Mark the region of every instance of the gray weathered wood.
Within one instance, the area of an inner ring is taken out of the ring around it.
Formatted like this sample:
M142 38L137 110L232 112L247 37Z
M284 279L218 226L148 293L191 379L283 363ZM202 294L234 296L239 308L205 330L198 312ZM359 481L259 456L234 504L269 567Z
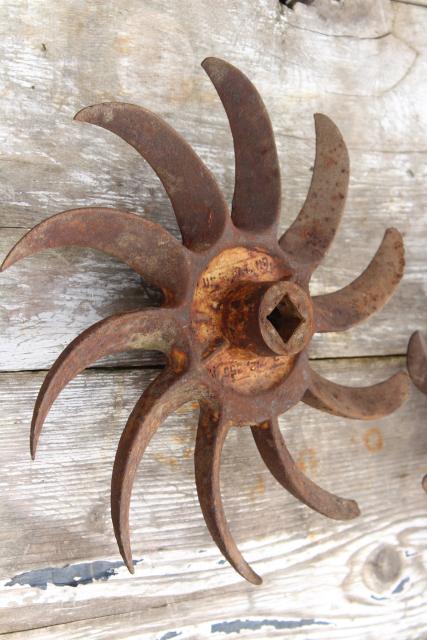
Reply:
M231 432L224 451L222 480L225 506L233 533L248 559L265 579L260 589L244 583L223 560L205 527L196 498L192 465L196 412L189 404L165 423L150 445L140 469L134 491L131 514L134 557L140 561L132 578L122 566L111 579L75 587L47 585L46 590L19 583L19 574L24 583L36 579L42 569L86 562L119 560L109 516L109 482L115 447L128 412L153 373L123 370L114 372L92 371L79 376L59 398L45 427L35 463L29 457L28 436L31 407L43 373L0 374L0 448L2 511L0 530L0 630L9 631L49 626L40 637L77 638L97 629L102 638L130 638L133 630L143 640L174 630L185 638L216 637L210 625L249 620L297 621L315 619L329 624L274 629L265 623L253 637L374 638L377 629L387 637L415 638L426 615L424 592L427 585L427 572L423 556L427 539L426 498L419 481L427 469L427 401L414 389L410 402L393 416L371 424L335 418L300 404L280 420L289 446L300 466L322 486L359 501L363 516L349 523L332 522L299 504L272 479L259 457L247 428ZM356 385L382 379L402 364L402 358L363 359L318 362L316 366L323 375Z
M408 335L417 328L426 329L425 240L427 236L427 220L417 208L422 206L424 185L419 185L419 196L414 181L405 168L408 158L400 159L390 154L380 157L369 153L371 170L363 175L369 186L361 184L360 195L355 204L359 211L345 217L330 254L314 276L312 293L331 291L347 284L363 270L375 252L387 226L395 226L403 232L406 246L406 274L398 290L385 308L361 326L340 334L325 334L315 337L311 351L312 358L348 355L373 355L405 353ZM69 249L41 254L16 265L0 276L3 295L0 319L0 329L3 339L0 345L0 369L6 370L43 368L49 366L68 342L89 325L114 312L136 308L148 302L142 294L140 278L118 262L94 252ZM0 229L0 256L4 255L23 232L18 230ZM425 158L412 158L412 167L420 176L425 170ZM139 364L140 356L110 359L110 363ZM396 193L388 214L381 210L381 202ZM382 172L390 181L383 180Z
M283 8L282 13L284 19L287 23L297 28L324 35L370 39L383 37L392 32L393 22L393 9L391 3L387 0L378 0L369 3L364 0L346 0L339 2L332 2L328 0L316 0L313 6L308 6L302 2L296 2L293 6L293 12Z
M427 469L427 399L414 390L407 405L386 420L364 423L335 418L299 404L280 420L290 449L305 472L325 488L358 500L363 516L347 524L330 521L294 501L267 473L246 429L232 431L225 446L223 465L223 497L231 528L245 556L265 578L262 587L249 586L232 571L211 541L197 503L192 464L197 408L190 403L165 423L149 447L136 481L131 513L133 550L138 563L133 577L120 565L109 516L109 483L115 448L129 410L162 361L158 354L128 354L99 362L103 367L80 375L58 399L43 432L36 462L30 462L28 438L32 407L45 370L73 336L105 315L151 304L139 278L118 262L93 252L70 249L42 254L17 265L0 276L0 632L25 639L169 640L299 638L306 640L374 639L423 640L427 624L426 593L427 503L419 482ZM160 114L183 134L214 172L229 201L233 192L234 160L227 121L214 90L198 63L207 55L219 55L240 67L258 86L273 120L283 177L282 231L298 212L309 186L314 150L313 112L324 112L336 121L349 145L352 181L345 215L333 247L313 280L313 293L334 290L357 276L373 255L387 226L395 226L404 232L408 265L403 283L387 307L367 323L346 333L316 336L310 353L319 372L342 383L361 384L378 381L405 363L402 357L373 357L403 354L413 329L427 330L426 277L427 55L427 12L424 1L316 0L310 7L298 2L292 12L275 0L250 3L222 0L213 3L122 0L104 3L4 0L0 4L0 111L0 259L27 228L52 214L75 206L104 205L127 208L158 222L179 237L171 207L157 178L132 149L106 131L71 121L80 107L109 99L136 102Z
M206 53L219 53L247 71L261 90L273 121L282 165L284 188L282 229L294 218L307 192L314 149L312 112L322 110L338 121L349 146L352 164L351 186L346 214L331 252L314 278L313 292L327 291L347 284L369 262L387 226L394 225L404 233L407 250L407 275L398 293L386 309L368 323L345 334L315 338L311 357L404 353L408 334L416 328L426 328L424 268L427 220L422 214L426 201L426 134L425 85L422 81L426 47L424 34L425 14L423 8L384 2L366 12L366 3L335 5L327 22L324 2L317 10L301 5L294 12L266 0L255 8L218 2L214 13L193 2L175 14L166 2L145 6L129 2L110 11L96 10L97 34L93 33L86 9L78 21L68 20L67 3L53 6L49 13L34 3L15 11L14 31L28 30L28 38L13 40L9 22L2 44L9 72L8 91L0 96L7 117L3 123L0 227L26 227L64 208L93 204L120 206L139 211L177 234L171 209L156 177L132 149L106 131L70 121L73 113L82 105L105 99L133 100L155 110L177 127L203 156L231 198L234 163L228 126L218 99L198 63ZM2 294L0 369L5 370L48 367L66 343L85 327L114 311L136 307L141 301L137 279L117 263L94 254L71 252L36 257L1 276ZM1 254L5 253L22 232L0 228ZM149 52L155 38L160 57L145 57L141 66L139 48ZM131 364L141 363L139 355L109 361ZM237 40L230 35L243 22L246 34ZM211 41L196 37L198 27L205 32L208 23ZM313 23L308 31L300 28L309 14ZM133 27L138 23L150 23L149 33ZM81 50L85 53L78 66L70 62ZM91 56L90 42L96 35L96 57ZM356 29L352 36L342 31L344 25ZM173 38L176 52L170 55L168 43ZM326 19L325 34L317 33ZM13 110L10 93L19 108ZM7 1L2 10L13 10Z

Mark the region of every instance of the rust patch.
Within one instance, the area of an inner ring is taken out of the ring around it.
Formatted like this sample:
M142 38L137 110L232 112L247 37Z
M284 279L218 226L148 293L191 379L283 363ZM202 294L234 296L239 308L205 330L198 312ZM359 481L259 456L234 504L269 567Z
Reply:
M187 368L188 362L188 355L182 350L174 346L170 352L170 363L171 367L175 373L181 373Z

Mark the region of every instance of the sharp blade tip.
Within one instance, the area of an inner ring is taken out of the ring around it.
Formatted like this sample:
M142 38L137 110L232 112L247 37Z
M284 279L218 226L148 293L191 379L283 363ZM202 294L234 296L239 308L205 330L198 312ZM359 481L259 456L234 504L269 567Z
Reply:
M335 125L331 119L325 114L318 112L317 111L314 115L315 125L318 126L322 124L333 125L331 126L335 127Z
M212 60L214 60L215 59L210 56L204 58L201 63L201 67L206 70L206 69L209 65Z
M339 512L333 515L325 513L322 511L319 512L328 517L338 521L347 521L355 519L361 515L361 511L358 504L355 500L351 499L338 499Z
M117 537L116 533L117 544L118 542L119 551L125 566L132 575L135 571L132 557L132 553L129 545L127 544L125 545L123 541L122 536Z
M96 116L99 112L99 108L110 103L100 103L102 104L97 104L86 106L81 109L74 115L73 120L83 122L97 124L98 120Z
M4 261L1 263L0 268L0 272L3 272L11 266L12 266L15 261L12 257L13 248L5 258Z
M251 569L250 568L250 572L245 572L245 574L242 574L245 579L251 583L258 586L262 584L263 583L263 579Z
M35 409L33 419L31 424L30 437L30 450L31 456L33 460L35 459L38 443L40 435L43 425L43 421L39 423L39 414L37 409Z
M125 560L125 564L129 572L129 573L134 574L135 572L134 564L133 563L132 558L129 562Z
M399 239L403 244L403 237L401 233L397 228L393 227L388 227L390 228L387 228L384 234L385 237L392 236L396 236L396 239Z
M335 123L329 116L321 113L315 113L314 115L316 136L318 142L325 144L330 144L329 138L332 137L332 140L342 145L346 162L349 163L349 157L348 150L339 127Z
M132 574L134 573L134 568L130 543L128 526L123 523L120 515L117 520L117 516L112 507L112 518L113 526L119 551L123 561L129 572Z
M399 271L401 277L403 275L405 264L405 248L402 235L400 231L394 227L386 228L383 239L382 243L392 244L391 250L392 250L401 257L401 263Z
M359 506L357 502L354 500L350 500L349 503L350 508L349 511L349 515L348 519L353 519L358 517L361 515L361 511Z
M259 585L262 584L263 580L252 568L243 558L243 563L239 562L235 563L230 561L230 557L226 556L233 568L245 579L249 582L255 585Z
M86 116L88 111L91 108L89 107L85 107L81 109L73 116L73 121L87 122Z
M221 60L221 59L214 56L209 56L205 58L204 58L202 62L201 63L202 68L206 70L212 65L225 63L225 61Z

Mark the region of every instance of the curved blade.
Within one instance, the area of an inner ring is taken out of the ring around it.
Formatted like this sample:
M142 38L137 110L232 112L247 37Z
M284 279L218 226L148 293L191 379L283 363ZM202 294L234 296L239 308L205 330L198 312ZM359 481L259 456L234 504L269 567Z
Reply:
M261 584L262 580L251 568L240 553L233 539L227 524L220 493L220 466L222 449L229 428L222 420L219 412L213 403L204 402L200 404L200 415L195 448L195 473L198 496L204 519L214 541L224 556L237 572L250 582L254 584Z
M322 114L315 114L316 152L313 174L308 194L302 209L293 223L280 239L279 244L292 263L298 265L298 270L303 273L303 280L308 281L313 272L322 260L332 242L341 219L345 203L349 179L349 158L346 146L340 132L333 122L326 116Z
M44 421L52 405L59 394L68 383L88 366L100 358L113 353L136 349L155 349L168 353L172 345L180 340L181 329L174 318L174 311L167 309L156 309L124 313L111 316L93 325L87 329L71 342L61 354L48 373L40 390L35 404L31 428L31 454L34 460L38 441Z
M263 460L275 479L296 498L314 510L330 518L340 520L346 520L354 518L361 514L356 501L342 498L324 490L308 478L299 470L286 446L285 441L280 430L277 417L251 428L255 442Z
M150 222L135 214L111 208L92 208L88 207L66 211L55 215L42 222L29 231L15 246L9 253L3 263L2 270L6 269L19 260L43 250L68 246L77 246L93 248L120 259L149 282L159 287L165 292L167 300L183 297L187 286L189 269L189 255L179 242L160 225Z
M370 420L384 417L392 413L400 407L407 399L409 391L409 380L405 371L400 371L383 382L367 387L348 387L333 383L311 370L311 381L308 389L302 399L308 405L331 414L348 418L364 420Z
M109 130L122 138L137 150L151 166L163 184L172 204L182 236L184 245L196 251L201 251L213 245L220 238L228 218L228 209L223 196L212 174L186 141L170 126L155 114L141 107L132 104L111 102L90 106L79 111L75 116L76 120L94 124Z
M156 430L169 414L173 412L186 402L195 398L193 394L196 388L196 384L192 378L186 374L179 374L168 367L154 380L144 392L131 413L120 439L115 458L112 476L111 491L111 514L115 534L121 555L130 572L134 573L130 543L129 526L129 512L132 489L138 466L149 443Z
M391 296L402 278L404 270L404 250L402 236L395 228L391 228L386 231L380 246L371 262L362 274L355 280L344 288L329 294L313 297L315 324L317 332L343 331L365 320L371 315L382 308Z
M248 231L260 232L275 227L280 214L281 194L280 171L273 131L269 117L260 95L254 86L242 72L230 64L218 58L209 57L202 62L202 66L215 86L228 118L233 138L235 159L235 185L232 209L232 218L235 225Z
M407 355L407 368L412 381L420 391L427 395L427 344L422 335L418 330L412 334L408 344Z

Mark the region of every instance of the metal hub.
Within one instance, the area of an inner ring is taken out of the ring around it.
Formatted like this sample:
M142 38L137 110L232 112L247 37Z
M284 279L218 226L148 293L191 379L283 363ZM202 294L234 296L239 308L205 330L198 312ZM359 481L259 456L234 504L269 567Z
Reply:
M292 368L294 359L280 350L281 338L267 317L274 309L277 295L273 296L275 287L288 284L279 280L288 275L289 270L284 261L273 257L263 250L237 246L223 251L211 261L198 279L191 308L192 327L199 349L200 358L207 371L217 385L244 395L258 394L276 385L287 376Z

